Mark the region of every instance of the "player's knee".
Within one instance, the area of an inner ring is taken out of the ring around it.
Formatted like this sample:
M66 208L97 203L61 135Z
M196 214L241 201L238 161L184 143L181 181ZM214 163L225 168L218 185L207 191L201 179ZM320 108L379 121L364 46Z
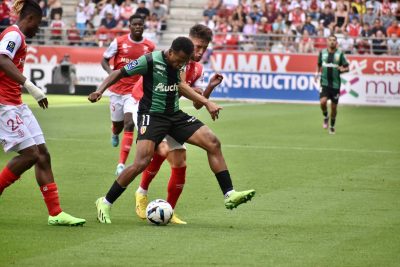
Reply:
M209 147L209 151L211 152L218 151L221 149L221 144L219 140L214 134L210 134L208 138Z
M136 160L135 162L137 166L137 167L140 171L141 172L150 164L152 156L150 155L148 156L141 157L141 158Z
M124 131L131 132L134 130L135 125L133 121L131 120L124 123Z
M32 166L38 162L40 157L40 154L38 149L36 146L32 146L34 147L30 148L23 153L22 156L25 161L28 165Z
M39 153L38 161L42 162L46 162L47 163L51 161L50 153L48 151L46 147L44 147L38 150L39 151L38 155Z

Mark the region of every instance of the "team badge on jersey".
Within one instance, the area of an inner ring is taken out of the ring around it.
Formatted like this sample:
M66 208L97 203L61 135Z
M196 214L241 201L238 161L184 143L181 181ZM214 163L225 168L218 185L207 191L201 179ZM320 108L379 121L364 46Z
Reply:
M131 61L131 62L127 64L126 69L127 70L129 71L134 69L138 64L138 60L135 60Z
M15 46L16 45L15 42L11 41L9 41L7 45L6 50L7 50L12 53L13 53Z
M140 134L142 135L145 134L146 130L147 130L147 126L141 126L140 130Z

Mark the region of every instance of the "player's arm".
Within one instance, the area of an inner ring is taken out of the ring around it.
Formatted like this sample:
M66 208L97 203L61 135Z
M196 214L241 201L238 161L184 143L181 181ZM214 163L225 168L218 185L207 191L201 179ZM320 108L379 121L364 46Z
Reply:
M33 96L38 103L40 107L44 109L48 108L48 101L45 95L41 89L37 87L22 74L7 55L3 54L0 54L0 70L2 71L10 78L14 81L21 85L25 87L29 93Z
M103 58L101 62L101 65L104 70L109 74L113 71L110 66L110 62L109 64L110 58Z
M110 75L105 79L96 91L91 93L88 97L88 100L93 103L100 100L105 90L110 86L114 84L122 78L127 77L134 75L144 75L147 71L147 61L145 56L143 56L138 59L132 61L119 70L112 71Z
M340 67L339 65L338 70L341 72L339 73L344 73L349 71L349 64L343 52L341 54L340 63Z
M222 108L220 107L203 96L197 93L185 82L181 81L179 84L179 93L194 102L196 102L200 103L206 107L211 116L213 120L218 119L219 112Z
M210 96L214 89L222 82L223 78L222 74L216 73L211 78L206 88L202 94L205 98L209 99ZM202 104L198 102L194 102L193 104L196 109L200 109L203 105Z
M322 54L320 51L318 58L318 62L317 71L316 71L314 79L315 79L315 83L316 81L317 83L320 76L320 74L322 70Z
M118 40L114 39L109 46L105 52L104 51L102 62L101 60L101 65L104 70L109 74L113 71L110 66L110 62L109 64L110 59L114 57L117 54L118 50L118 46L117 41Z

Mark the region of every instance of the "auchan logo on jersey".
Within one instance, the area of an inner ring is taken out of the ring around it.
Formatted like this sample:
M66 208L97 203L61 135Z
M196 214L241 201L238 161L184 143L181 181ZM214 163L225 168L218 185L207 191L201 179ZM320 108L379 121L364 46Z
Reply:
M170 85L168 86L162 83L160 83L155 87L155 91L160 92L171 92L178 91L178 87L179 88L177 84Z

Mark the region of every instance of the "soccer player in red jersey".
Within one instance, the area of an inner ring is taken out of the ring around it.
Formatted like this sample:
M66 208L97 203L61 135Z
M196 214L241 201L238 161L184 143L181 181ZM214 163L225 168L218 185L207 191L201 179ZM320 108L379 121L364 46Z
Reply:
M82 225L86 222L84 219L76 218L62 211L60 205L58 191L51 167L50 155L46 147L43 133L34 115L27 105L22 102L21 93L22 84L44 110L48 107L48 101L44 93L22 74L27 50L25 38L32 38L38 31L42 16L42 11L39 5L33 0L15 0L13 7L14 12L20 17L17 22L3 31L0 35L0 142L6 152L14 151L20 154L8 162L6 166L0 171L0 196L6 188L19 179L24 172L34 166L36 178L49 212L48 225Z
M145 219L146 217L145 211L148 203L147 194L148 189L151 182L159 170L166 157L171 165L171 174L168 185L168 190L167 200L175 210L176 204L183 190L186 177L186 147L175 140L170 136L166 136L165 140L160 145L151 162L142 174L141 182L135 194L136 204L136 213L140 218ZM186 83L195 90L208 99L214 88L220 84L223 78L221 74L216 74L211 78L209 83L203 93L204 84L203 77L203 65L199 62L208 48L208 44L212 39L212 31L207 27L198 23L190 29L189 37L194 45L194 52L191 60L186 66ZM177 224L186 224L186 222L178 218L175 212L170 222ZM194 102L195 109L200 109L202 105ZM134 92L138 90L135 86Z
M130 76L122 79L115 84L108 88L111 93L110 98L110 108L112 124L112 144L115 148L119 143L119 134L124 130L123 136L120 149L120 156L115 175L119 175L123 170L133 142L133 132L135 125L133 119L133 113L136 117L138 105L140 98L135 98L132 94L133 87L141 77L139 76ZM144 22L142 17L138 15L134 15L129 18L130 24L130 33L116 38L112 42L105 52L101 63L104 70L109 74L113 71L110 66L110 59L114 58L114 70L120 69L131 61L136 59L143 55L153 51L155 48L155 44L149 40L143 37L144 26ZM105 91L96 91L91 94L95 97L100 98Z

